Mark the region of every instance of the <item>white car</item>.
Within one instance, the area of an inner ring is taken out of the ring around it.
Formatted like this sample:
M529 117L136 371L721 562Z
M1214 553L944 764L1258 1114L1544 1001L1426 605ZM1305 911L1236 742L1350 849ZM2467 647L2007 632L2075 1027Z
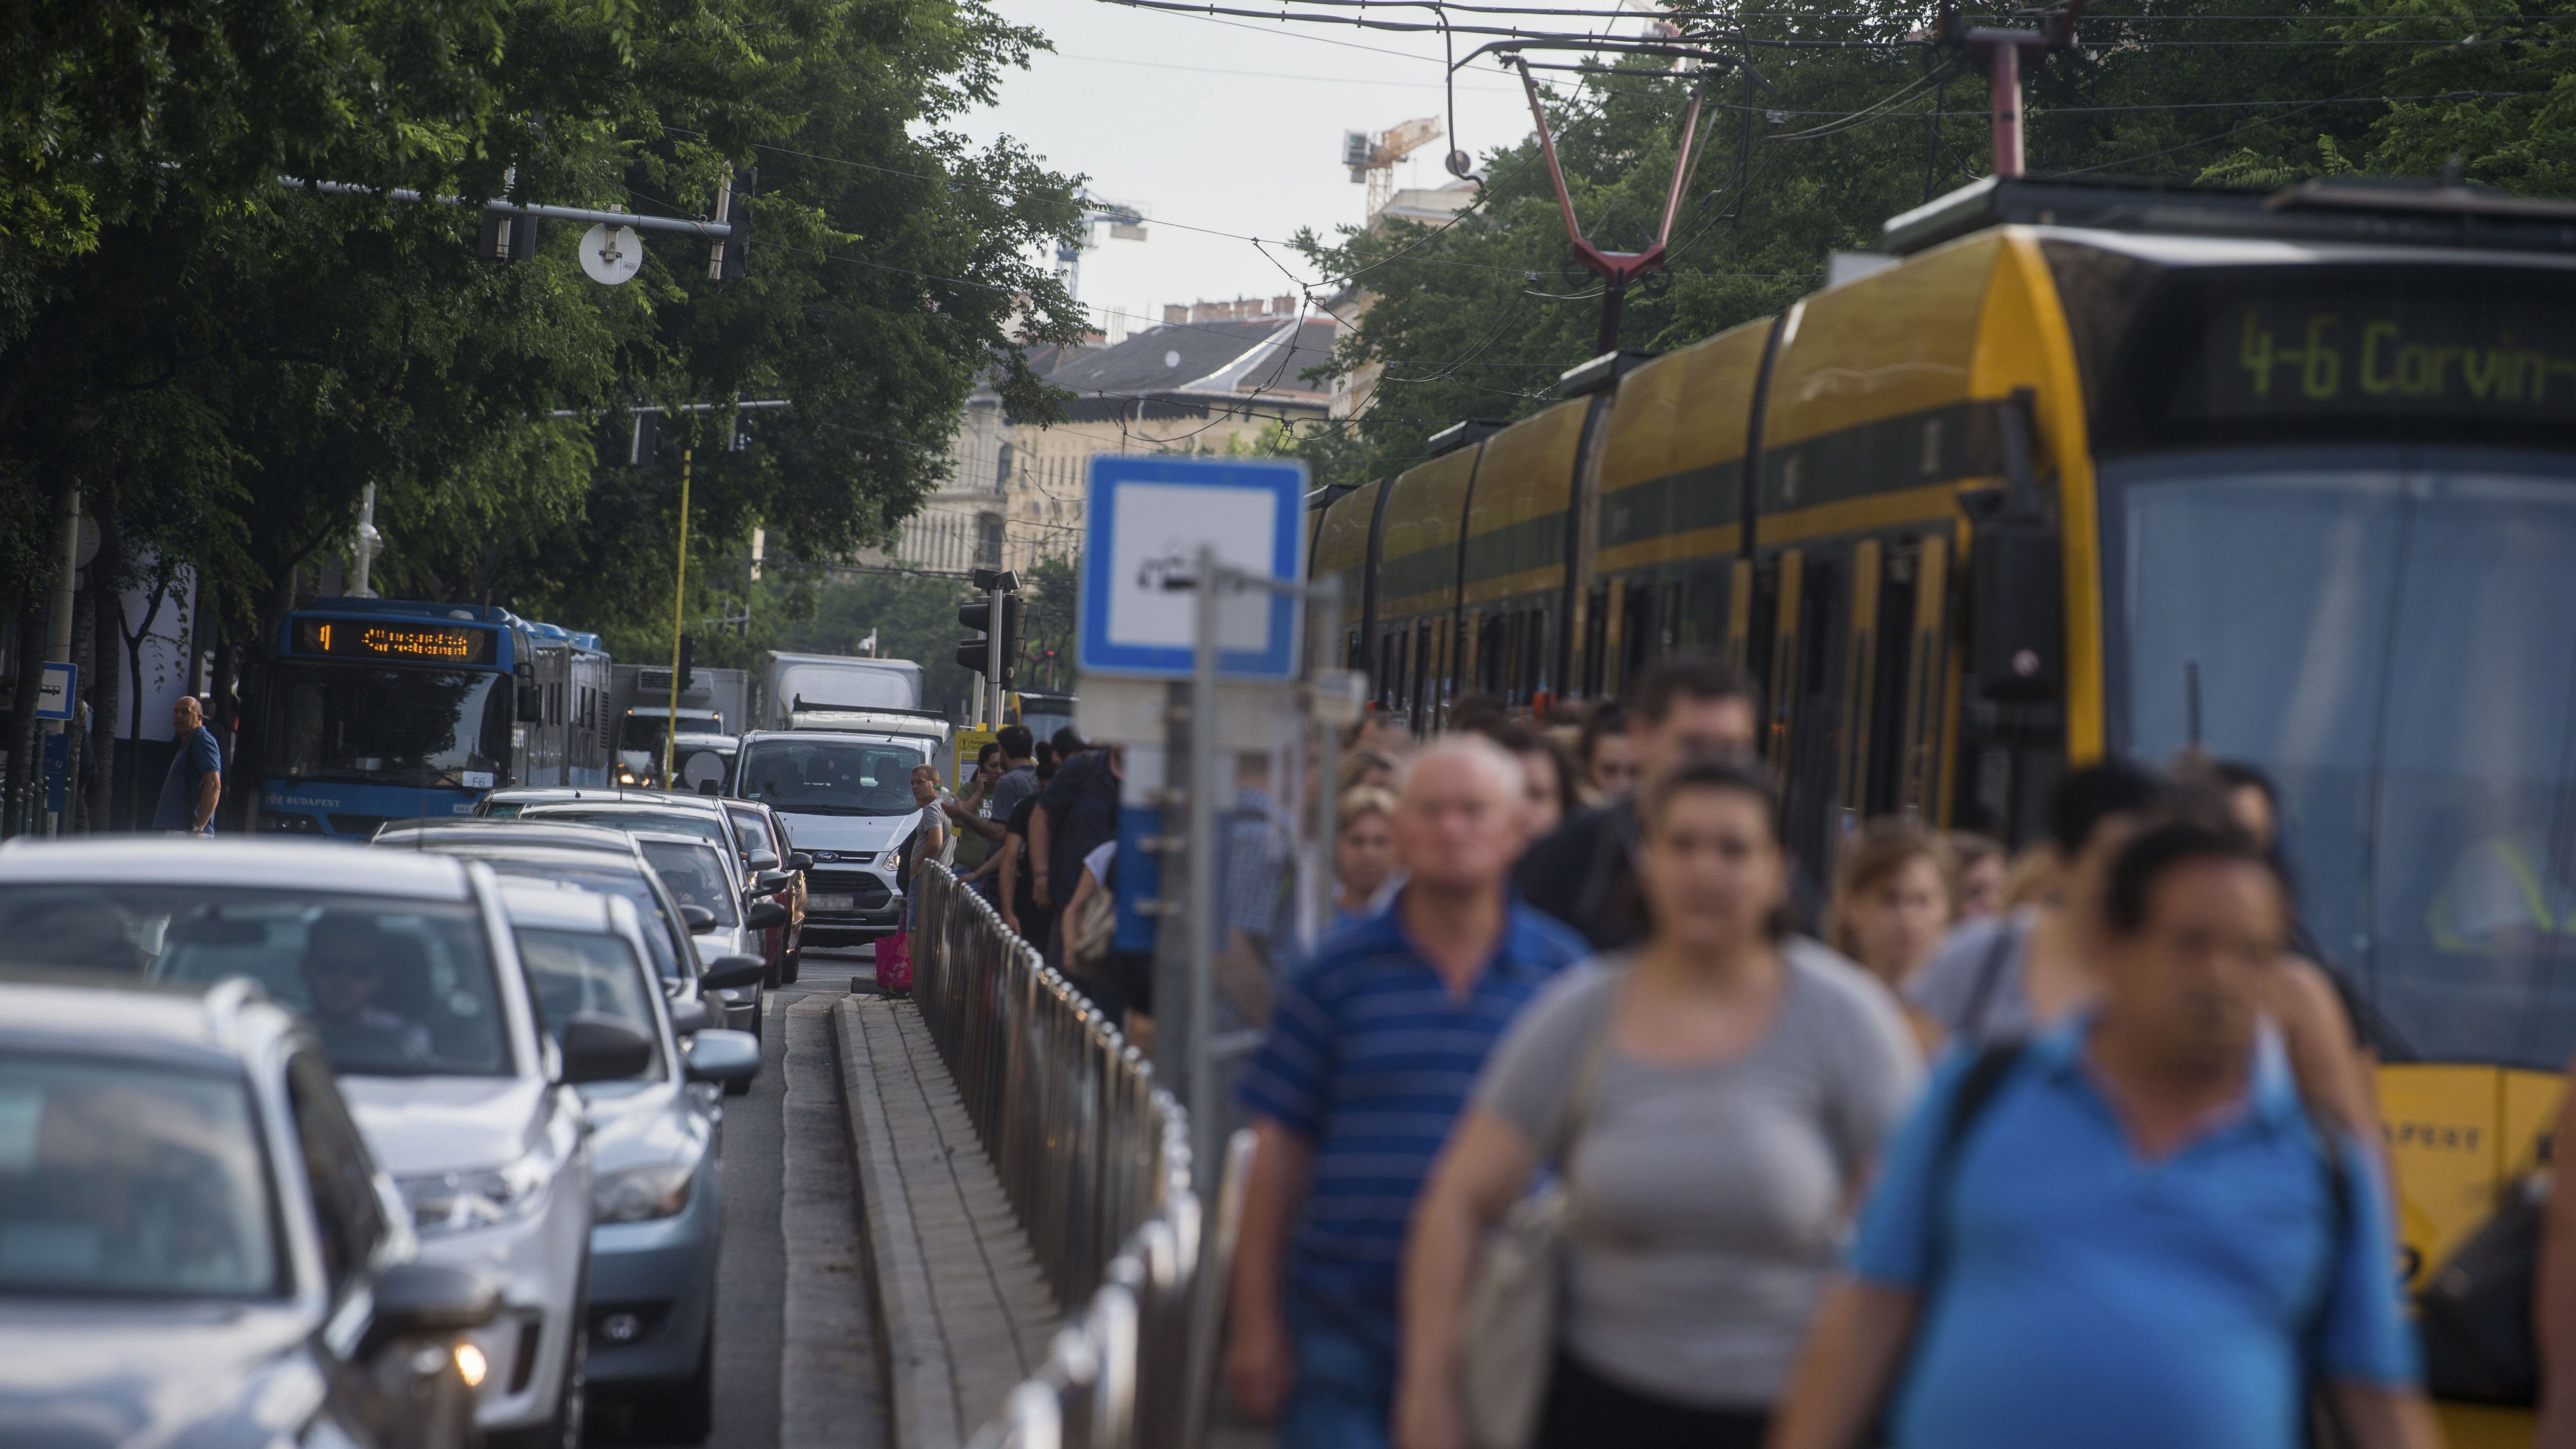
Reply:
M703 1005L668 1001L656 982L639 916L628 899L535 880L510 880L502 896L542 1016L551 1031L590 1012L628 1021L654 1038L655 1055L632 1076L582 1086L596 1175L589 1288L590 1388L631 1402L637 1423L651 1423L658 1442L689 1444L703 1441L712 1423L715 1288L724 1217L718 1108L690 1084L749 1082L759 1069L762 1049L756 1036L710 1028Z
M809 730L746 733L736 771L736 795L766 804L777 814L795 851L811 856L803 933L809 943L865 942L893 932L901 921L903 899L895 877L902 847L921 823L923 809L912 798L909 782L913 768L934 758L935 744L924 736Z
M470 1336L490 1368L477 1391L476 1422L493 1441L575 1449L581 1432L593 1175L578 1084L631 1077L653 1054L653 1039L628 1023L592 1014L563 1024L558 1042L541 1029L495 877L485 867L440 855L269 840L125 839L0 846L0 957L21 965L199 984L246 976L307 1018L337 1073L369 1149L395 1179L413 1216L423 1262L478 1271L503 1283L503 1312Z

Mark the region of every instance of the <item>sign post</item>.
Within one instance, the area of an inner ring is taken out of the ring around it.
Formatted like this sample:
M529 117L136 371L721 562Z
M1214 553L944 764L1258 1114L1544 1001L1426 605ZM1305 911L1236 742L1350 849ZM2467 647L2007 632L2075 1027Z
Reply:
M1100 692L1091 681L1145 681L1165 694L1160 729L1130 742L1121 809L1121 857L1148 869L1120 868L1121 945L1154 949L1155 1074L1191 1112L1194 1176L1203 1194L1214 1190L1223 1107L1215 1086L1214 971L1224 940L1218 924L1217 833L1234 774L1217 716L1221 694L1248 685L1270 689L1283 710L1303 664L1306 468L1296 462L1163 456L1097 456L1091 462L1077 642L1086 698Z

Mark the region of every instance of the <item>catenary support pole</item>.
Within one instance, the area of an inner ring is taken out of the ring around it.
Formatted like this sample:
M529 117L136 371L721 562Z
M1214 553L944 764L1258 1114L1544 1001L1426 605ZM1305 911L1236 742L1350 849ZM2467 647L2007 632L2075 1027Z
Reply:
M667 790L672 785L676 746L676 719L677 695L681 687L680 672L685 595L685 581L691 474L693 450L684 448L679 507L677 561L675 580L673 651L662 783Z

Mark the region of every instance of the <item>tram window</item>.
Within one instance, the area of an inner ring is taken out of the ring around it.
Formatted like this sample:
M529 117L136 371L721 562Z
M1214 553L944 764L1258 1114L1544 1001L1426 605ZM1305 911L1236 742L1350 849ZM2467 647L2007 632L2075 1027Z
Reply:
M1518 698L1525 700L1550 687L1545 663L1548 615L1544 608L1534 608L1524 612L1524 626L1521 633L1520 666L1518 672Z

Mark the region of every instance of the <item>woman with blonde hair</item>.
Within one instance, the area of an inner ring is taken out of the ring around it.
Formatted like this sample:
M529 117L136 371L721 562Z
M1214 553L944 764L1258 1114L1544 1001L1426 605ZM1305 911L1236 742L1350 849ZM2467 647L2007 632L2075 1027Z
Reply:
M1335 927L1339 927L1375 914L1382 904L1395 871L1396 857L1392 823L1398 799L1390 789L1364 785L1345 791L1337 804Z
M1951 856L1940 837L1903 820L1888 816L1871 822L1842 845L1837 857L1833 891L1827 915L1827 943L1882 980L1893 991L1899 991L1936 951L1957 915Z

